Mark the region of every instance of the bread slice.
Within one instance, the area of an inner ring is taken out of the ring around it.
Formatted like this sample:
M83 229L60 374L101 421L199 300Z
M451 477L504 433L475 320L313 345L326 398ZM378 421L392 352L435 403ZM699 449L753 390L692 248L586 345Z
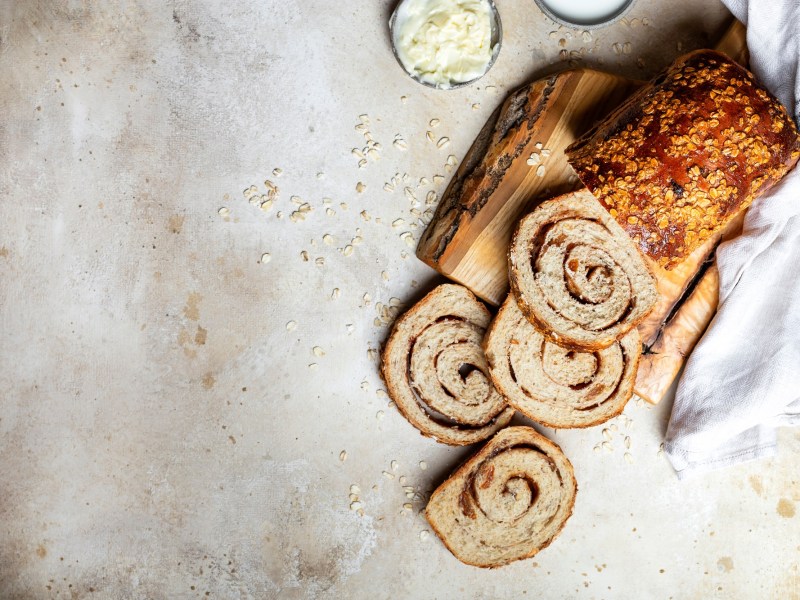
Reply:
M552 428L580 428L599 424L619 415L632 395L641 349L640 335L635 328L607 348L591 352L581 352L562 347L550 341L523 316L513 297L509 296L493 321L484 339L484 350L495 387L501 392L511 406L533 420Z
M559 533L572 513L577 487L572 465L557 445L529 427L508 427L499 433L434 491L426 508L426 516L433 529L456 558L469 565L493 568L518 560L531 557L550 544Z
M658 297L655 279L630 238L593 196L585 188L542 203L532 212L521 220L512 238L509 253L509 276L512 291L523 314L549 338L560 346L594 350L608 347L639 323L655 305Z
M484 440L509 423L514 412L492 384L481 343L491 318L489 311L469 290L460 285L444 284L436 288L396 321L382 354L382 371L388 393L407 420L424 434L448 445L465 445Z
M611 213L643 252L667 270L674 267L784 176L800 157L800 141L795 123L780 102L754 79L753 75L721 53L701 49L681 57L604 120L566 149L568 160L586 186Z

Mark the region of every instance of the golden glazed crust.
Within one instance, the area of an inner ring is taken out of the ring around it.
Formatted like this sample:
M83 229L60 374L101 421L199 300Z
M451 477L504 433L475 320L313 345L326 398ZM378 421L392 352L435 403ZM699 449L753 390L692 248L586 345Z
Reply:
M682 57L599 125L567 148L568 160L583 182L634 240L642 251L667 270L677 264L788 172L800 155L800 144L795 124L779 101L756 82L752 74L722 54L709 50L700 50Z

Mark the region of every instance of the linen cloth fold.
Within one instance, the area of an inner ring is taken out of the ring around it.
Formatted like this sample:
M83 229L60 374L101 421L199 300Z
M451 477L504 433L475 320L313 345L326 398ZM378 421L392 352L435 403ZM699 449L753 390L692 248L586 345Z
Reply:
M746 215L742 235L718 247L716 260L720 276L719 308L715 318L689 358L676 395L665 439L665 450L679 478L775 453L778 426L800 424L800 169L796 168L760 199L756 200ZM798 123L800 91L800 2L796 0L722 0L734 15L747 25L747 41L750 54L750 67L758 79L784 104Z

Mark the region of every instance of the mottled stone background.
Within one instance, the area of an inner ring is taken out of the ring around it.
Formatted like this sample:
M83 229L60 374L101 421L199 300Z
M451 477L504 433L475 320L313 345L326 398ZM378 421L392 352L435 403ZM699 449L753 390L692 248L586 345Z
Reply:
M556 27L527 0L499 0L506 40L497 65L480 83L451 93L425 89L404 76L390 53L385 25L391 2L307 0L119 2L0 0L0 463L0 598L667 598L798 597L799 486L797 476L798 433L782 432L780 457L679 484L659 450L670 403L654 409L632 403L607 431L545 432L559 442L574 463L580 487L575 513L557 542L534 559L490 572L460 565L430 533L419 511L428 492L469 452L440 446L418 435L387 403L374 356L394 312L439 280L412 256L428 191L442 192L456 162L506 93L532 77L567 65L560 57L645 79L683 50L713 43L729 18L717 0L638 1L627 20L589 35ZM361 169L353 148L364 149L366 132L378 146ZM451 142L441 150L425 138L427 129ZM400 180L393 192L383 189L396 173ZM418 196L417 214L403 188ZM277 197L268 195L265 179L277 186ZM351 510L353 484L361 510ZM392 143L399 134L408 150Z

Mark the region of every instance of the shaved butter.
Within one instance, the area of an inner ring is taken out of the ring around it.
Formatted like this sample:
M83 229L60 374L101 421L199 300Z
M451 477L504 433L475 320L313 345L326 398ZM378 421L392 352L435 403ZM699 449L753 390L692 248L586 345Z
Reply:
M487 0L406 0L398 7L393 28L393 39L397 56L408 73L423 83L446 89L455 84L472 81L483 75L491 63L493 54L492 39L492 8Z

